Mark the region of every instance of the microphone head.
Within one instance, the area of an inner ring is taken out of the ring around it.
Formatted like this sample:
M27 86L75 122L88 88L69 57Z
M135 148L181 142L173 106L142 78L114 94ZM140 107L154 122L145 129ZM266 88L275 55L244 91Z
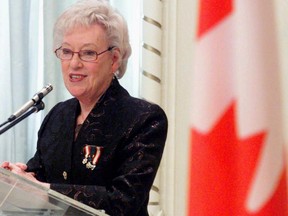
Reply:
M34 102L35 103L36 103L40 100L50 92L53 90L53 86L50 84L48 84L42 88L39 92L34 95L32 99Z
M39 93L44 95L42 95L41 97L40 95L41 99L53 90L53 86L51 84L47 84L47 85L43 87L41 91Z
M45 88L47 91L47 93L51 92L53 90L53 86L51 84L47 84L45 87Z

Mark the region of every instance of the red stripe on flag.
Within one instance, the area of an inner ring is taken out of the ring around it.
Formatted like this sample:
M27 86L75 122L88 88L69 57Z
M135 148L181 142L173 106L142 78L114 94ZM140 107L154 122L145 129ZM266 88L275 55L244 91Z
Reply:
M232 12L232 0L200 0L199 10L200 10L198 26L197 37L200 38L203 34L216 25L222 20L230 13Z

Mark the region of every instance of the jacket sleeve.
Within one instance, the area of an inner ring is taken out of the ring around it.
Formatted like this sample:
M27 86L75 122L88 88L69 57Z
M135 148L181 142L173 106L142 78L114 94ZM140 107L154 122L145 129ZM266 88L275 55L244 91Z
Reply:
M37 148L35 153L33 157L26 163L28 168L27 169L26 171L35 173L38 180L43 182L47 182L46 176L45 173L45 168L43 164L42 163L42 157L41 152L39 149L39 137L41 137L43 132L43 130L44 132L53 112L55 112L60 105L61 107L62 102L59 103L53 107L45 117L38 132L38 139Z
M116 173L111 183L108 187L93 185L77 185L51 184L51 188L74 199L98 209L104 209L107 214L114 215L136 215L141 210L142 206L146 208L149 197L149 193L159 166L163 152L167 133L168 122L165 114L159 106L153 105L152 111L140 116L134 123L126 133L126 141L121 143L117 148L117 160L116 162L118 165L114 171Z

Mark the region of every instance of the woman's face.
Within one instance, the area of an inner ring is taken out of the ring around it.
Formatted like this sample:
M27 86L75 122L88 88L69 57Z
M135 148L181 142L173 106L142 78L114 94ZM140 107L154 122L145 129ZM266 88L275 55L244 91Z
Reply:
M108 51L98 56L97 60L93 62L86 62L80 59L77 53L74 54L71 60L61 60L62 72L64 83L69 92L80 101L84 103L91 103L96 102L109 86L113 77L119 66L119 49L113 49L112 51ZM63 38L62 48L69 49L74 52L78 52L81 50L90 50L95 51L98 53L102 52L108 49L109 45L107 39L105 30L100 25L96 24L89 27L76 27L66 33Z

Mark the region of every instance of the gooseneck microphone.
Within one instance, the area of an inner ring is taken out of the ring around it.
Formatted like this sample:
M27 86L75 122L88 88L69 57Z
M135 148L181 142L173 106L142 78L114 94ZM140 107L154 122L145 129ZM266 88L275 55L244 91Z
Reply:
M14 120L20 116L33 106L38 104L43 100L41 99L47 95L47 94L53 90L53 88L51 84L49 84L45 86L38 92L28 101L18 110L14 113L8 118L8 122L10 122Z

